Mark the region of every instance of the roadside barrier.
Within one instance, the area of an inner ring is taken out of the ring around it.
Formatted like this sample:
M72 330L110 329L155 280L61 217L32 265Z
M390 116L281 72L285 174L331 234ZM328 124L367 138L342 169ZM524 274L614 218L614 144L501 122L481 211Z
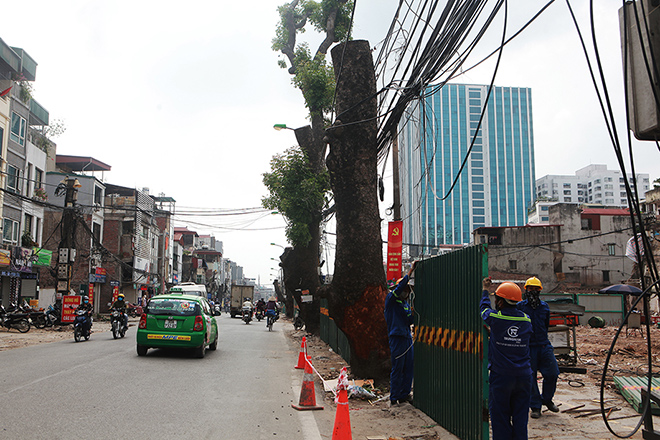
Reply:
M333 431L332 440L352 440L352 435L350 422L348 398L347 391L349 384L347 377L347 371L346 367L343 367L338 380L337 391L337 395L335 399L337 406Z
M311 356L307 356L306 359L300 397L298 405L292 404L291 405L294 409L301 410L322 410L324 407L316 405L315 391L313 373L311 362Z
M305 367L305 360L307 348L306 343L306 338L304 335L302 338L301 346L299 354L298 363L294 368L297 369L304 369Z

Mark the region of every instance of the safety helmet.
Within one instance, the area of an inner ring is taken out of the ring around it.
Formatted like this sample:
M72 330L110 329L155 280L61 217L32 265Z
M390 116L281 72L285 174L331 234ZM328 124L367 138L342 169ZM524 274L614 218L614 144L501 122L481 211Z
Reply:
M117 298L120 299L124 299L125 295L123 293L119 293Z
M515 283L509 282L504 282L495 290L495 295L501 297L509 302L516 303L522 301L522 294L521 290Z
M524 287L526 290L528 287L529 286L536 286L540 288L538 289L543 289L541 281L536 277L531 277L527 279L525 284Z
M89 297L85 295L85 296L82 297L82 301L84 302L88 302L89 301Z

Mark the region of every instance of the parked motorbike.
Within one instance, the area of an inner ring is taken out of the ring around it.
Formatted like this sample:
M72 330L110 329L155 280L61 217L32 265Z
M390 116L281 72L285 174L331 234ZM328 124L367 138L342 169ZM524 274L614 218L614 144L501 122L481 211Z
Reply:
M8 312L4 306L0 305L0 324L8 329L15 328L22 333L27 333L30 329L30 324L29 317L26 313L18 312Z
M242 312L242 320L247 324L249 324L251 322L252 318L252 310L250 309L243 309Z
M124 325L124 316L122 312L118 310L113 310L111 316L111 325L113 337L114 339L123 338L127 330L127 329Z
M46 323L46 327L51 327L55 325L61 325L61 311L57 305L49 305L45 312Z
M91 318L88 311L82 310L75 310L74 327L74 338L75 342L79 342L83 337L85 340L89 340L91 333Z
M255 318L259 321L260 321L264 318L264 314L263 310L257 310L255 314Z

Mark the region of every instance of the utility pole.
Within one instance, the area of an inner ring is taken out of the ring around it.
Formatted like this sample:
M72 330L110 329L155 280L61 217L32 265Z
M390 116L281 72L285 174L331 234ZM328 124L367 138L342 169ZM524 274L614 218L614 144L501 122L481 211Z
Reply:
M67 176L63 182L66 190L62 222L62 235L58 251L57 280L57 297L56 302L61 303L61 299L63 295L68 295L70 291L70 286L72 270L72 266L75 260L76 252L74 240L75 226L75 206L77 199L78 190L81 186L78 180Z

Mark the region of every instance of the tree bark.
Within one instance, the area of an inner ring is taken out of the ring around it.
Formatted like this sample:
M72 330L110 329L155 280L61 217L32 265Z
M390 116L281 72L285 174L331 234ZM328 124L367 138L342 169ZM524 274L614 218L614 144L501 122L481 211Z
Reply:
M386 294L386 281L384 272L377 193L377 129L376 118L377 112L375 75L369 43L365 41L351 41L335 46L331 51L337 83L336 98L337 119L334 125L326 131L330 147L326 161L336 205L337 241L334 276L332 283L325 293L329 301L329 314L348 338L351 348L351 372L359 377L385 378L389 373L389 350L384 312L384 302Z

